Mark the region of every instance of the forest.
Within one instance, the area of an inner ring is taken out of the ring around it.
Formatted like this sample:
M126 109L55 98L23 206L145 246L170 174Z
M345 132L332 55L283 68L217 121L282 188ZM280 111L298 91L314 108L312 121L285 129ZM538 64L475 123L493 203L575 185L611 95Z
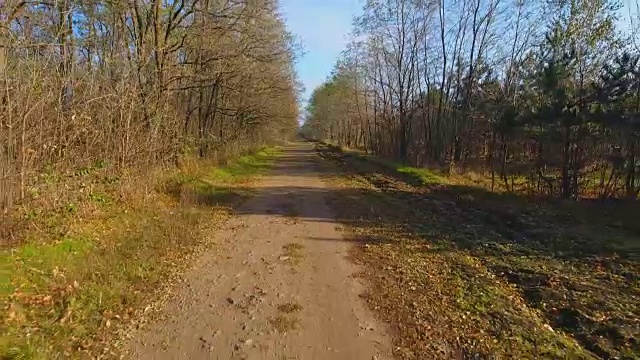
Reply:
M298 112L297 100L299 88L293 66L298 46L286 30L277 8L277 2L269 0L88 1L66 0L9 0L0 2L0 207L5 214L18 203L31 198L45 174L59 174L108 167L116 174L144 171L154 167L180 164L182 158L190 156L223 159L279 140L296 129Z
M306 111L305 136L330 141L349 148L356 148L412 166L436 168L448 174L478 173L485 177L491 189L570 199L587 198L615 198L636 199L640 191L640 149L638 142L640 131L640 46L638 2L607 0L419 0L370 0L354 23L349 47L342 55L329 79L314 91Z
M348 0L0 0L0 359L117 358L188 358L449 359L636 359L640 354L640 224L638 220L640 181L640 3L636 0L367 0L353 22L348 43L325 82L313 91L304 108L302 79L315 70L301 67L303 43L287 26L326 36L339 23L308 24L308 13L337 13ZM334 59L325 46L313 54L318 63L329 57L328 72Z
M245 197L233 187L257 178L272 164L278 145L294 135L298 125L300 86L294 67L301 45L287 29L277 0L0 0L0 275L0 359L115 358L116 339L144 318L198 249L202 249L216 228L231 216L231 207Z

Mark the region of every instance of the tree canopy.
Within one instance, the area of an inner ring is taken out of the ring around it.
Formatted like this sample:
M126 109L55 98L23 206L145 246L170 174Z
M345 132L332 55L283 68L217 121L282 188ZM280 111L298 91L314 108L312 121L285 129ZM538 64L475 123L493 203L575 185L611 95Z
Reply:
M625 13L618 2L611 0L551 0L544 2L524 0L372 0L367 2L362 15L355 21L353 42L337 64L333 76L313 94L305 125L314 136L418 166L437 166L455 172L471 170L491 174L493 187L571 198L583 196L621 196L636 198L640 189L638 152L640 84L636 31L622 31L631 24L637 24L637 18L619 20Z

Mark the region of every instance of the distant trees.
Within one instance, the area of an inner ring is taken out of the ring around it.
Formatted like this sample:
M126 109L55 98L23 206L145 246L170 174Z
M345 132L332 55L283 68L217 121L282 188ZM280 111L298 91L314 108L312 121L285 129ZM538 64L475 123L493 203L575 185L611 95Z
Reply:
M73 0L41 1L31 0L23 1L9 0L0 3L0 209L8 209L16 200L25 196L25 188L37 179L38 171L47 166L63 170L102 161L121 168L140 167L176 162L182 154L196 153L202 156L223 156L283 138L297 128L297 87L293 64L296 48L279 15L276 0L181 0L83 1Z
M437 166L453 172L480 171L490 174L493 187L571 198L588 195L637 197L640 188L638 150L639 92L637 39L624 37L617 25L621 5L611 0L551 0L544 2L524 0L422 0L370 0L356 24L353 48L345 52L331 79L311 99L306 126L321 137L358 147L417 166ZM340 93L358 93L347 97L338 95L335 84L341 84ZM352 129L365 129L360 140ZM350 128L339 127L337 123L350 123Z

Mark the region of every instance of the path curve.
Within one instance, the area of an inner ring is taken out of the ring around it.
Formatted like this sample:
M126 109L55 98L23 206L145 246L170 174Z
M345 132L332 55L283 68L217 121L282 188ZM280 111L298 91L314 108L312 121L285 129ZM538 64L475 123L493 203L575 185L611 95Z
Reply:
M215 236L214 246L199 258L166 304L161 319L147 326L130 345L131 359L356 359L391 359L391 341L382 324L378 323L359 296L364 288L353 275L358 269L346 258L350 244L343 239L333 215L325 202L331 190L321 179L319 160L309 143L296 143L286 147L271 173L257 185L258 191Z

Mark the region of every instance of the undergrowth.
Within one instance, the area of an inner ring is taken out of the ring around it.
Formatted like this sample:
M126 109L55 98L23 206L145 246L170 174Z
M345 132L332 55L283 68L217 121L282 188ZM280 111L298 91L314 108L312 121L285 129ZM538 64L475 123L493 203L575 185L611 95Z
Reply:
M0 327L0 359L41 359L73 357L111 356L118 350L111 348L112 340L132 323L148 303L154 300L167 279L184 267L190 254L205 242L209 232L230 216L229 208L243 199L247 193L234 190L240 185L252 180L269 168L278 152L274 147L240 158L223 167L214 167L201 161L193 161L181 170L155 172L134 180L106 176L101 172L84 169L73 176L67 203L59 206L40 207L48 194L41 193L38 200L26 205L18 218L29 225L17 233L22 241L0 250L0 297L3 309ZM70 179L47 173L47 181L61 185Z
M556 202L504 193L493 193L464 179L446 176L423 169L408 169L357 153L345 152L320 144L317 151L329 163L329 181L338 188L331 202L341 220L359 245L352 252L353 259L363 265L363 275L370 285L365 298L380 317L389 324L394 335L396 356L407 359L441 358L492 359L534 358L634 359L640 356L640 237L631 215L614 217L622 212L608 204ZM618 204L633 213L637 209Z

